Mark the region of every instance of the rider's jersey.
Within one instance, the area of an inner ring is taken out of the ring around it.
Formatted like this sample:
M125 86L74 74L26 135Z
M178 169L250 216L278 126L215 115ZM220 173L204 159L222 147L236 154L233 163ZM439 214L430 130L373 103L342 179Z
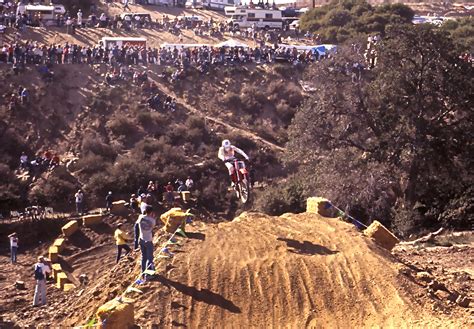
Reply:
M239 153L240 154L246 159L248 160L249 158L247 154L236 146L231 145L229 148L220 147L218 153L218 158L224 161L231 159L235 157L235 152Z

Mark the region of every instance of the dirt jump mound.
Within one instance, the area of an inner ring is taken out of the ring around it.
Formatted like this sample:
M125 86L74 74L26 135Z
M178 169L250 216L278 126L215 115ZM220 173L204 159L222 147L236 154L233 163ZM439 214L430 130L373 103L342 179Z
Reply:
M318 327L358 327L387 326L391 327L450 326L449 320L432 317L423 305L423 300L416 300L414 296L420 296L418 286L400 274L400 267L389 253L361 234L352 225L333 219L323 218L315 214L284 215L278 218L254 213L245 213L233 221L216 225L196 233L188 233L190 238L176 255L166 274L158 276L157 291L143 294L135 304L135 318L138 325L160 324L165 327L184 326L191 328L231 327L248 328L282 327L291 328Z

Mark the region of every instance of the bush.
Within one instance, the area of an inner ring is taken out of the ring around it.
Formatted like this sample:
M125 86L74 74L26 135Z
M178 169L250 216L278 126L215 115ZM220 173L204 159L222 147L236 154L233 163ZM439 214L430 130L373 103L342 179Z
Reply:
M11 210L17 208L21 204L20 183L14 174L6 164L0 163L0 206L1 212L7 210Z
M86 175L88 176L97 173L104 172L110 164L107 159L99 155L89 153L83 157L78 160L76 166L77 170L81 172L81 176Z
M108 121L106 125L112 132L114 135L119 136L132 136L137 132L137 128L134 122L126 117L122 116L118 116Z
M290 178L286 183L266 188L265 190L258 198L255 205L257 209L271 215L280 215L287 212L301 212L305 211L307 195L299 182L293 178Z
M72 199L77 189L80 187L75 178L68 173L63 167L57 167L49 176L48 178L39 180L33 188L29 191L28 196L30 203L35 203L37 202L41 205L48 205L54 207L54 208L65 209Z
M105 159L113 161L117 155L116 151L110 146L101 141L98 137L85 137L82 141L81 151L84 155L93 154L101 157Z

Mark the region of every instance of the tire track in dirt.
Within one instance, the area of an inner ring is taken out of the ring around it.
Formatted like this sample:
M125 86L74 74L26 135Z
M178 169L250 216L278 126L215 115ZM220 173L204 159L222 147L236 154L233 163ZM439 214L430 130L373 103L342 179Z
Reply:
M161 294L162 298L152 301L161 313L166 311L172 302L181 306L171 310L173 316L163 327L175 327L179 324L192 328L273 328L366 327L451 327L441 318L436 317L417 303L409 294L420 290L415 284L399 281L397 267L392 258L383 256L384 252L377 252L377 248L349 224L335 220L324 219L312 214L304 214L281 217L272 217L259 214L244 214L232 222L209 225L203 241L189 239L182 248L184 252L176 254L173 262L177 267L169 276L170 288L165 288L157 285L156 289L171 289L170 294ZM140 326L150 323L150 318L141 318L136 320ZM146 303L138 300L134 308L139 309L146 307Z

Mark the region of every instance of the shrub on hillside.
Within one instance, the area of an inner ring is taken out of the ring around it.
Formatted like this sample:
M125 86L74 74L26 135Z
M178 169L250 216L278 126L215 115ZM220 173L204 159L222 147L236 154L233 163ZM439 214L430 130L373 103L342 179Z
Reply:
M57 167L53 172L51 172L47 178L40 179L28 193L28 200L34 204L38 203L41 205L48 205L54 207L54 208L65 209L72 199L77 189L80 187L76 179L67 172L65 168L61 167Z
M271 215L280 215L287 212L304 212L307 196L301 184L294 178L290 178L287 182L274 186L265 188L264 192L258 197L255 203L255 207L259 210Z
M119 136L130 136L134 135L137 131L137 128L134 122L130 119L126 117L122 116L117 116L108 121L106 125L112 132L114 135Z
M6 164L0 163L0 213L4 212L3 211L15 209L19 206L21 202L20 188L20 183L14 174L12 170Z
M96 173L100 173L106 171L110 163L107 159L99 155L94 154L90 153L82 157L77 161L76 166L77 170L80 171L81 175L86 175L88 176Z
M93 154L104 158L112 161L116 158L117 154L115 150L111 146L106 144L102 141L97 136L91 137L93 136L87 136L82 141L81 150L84 155Z

